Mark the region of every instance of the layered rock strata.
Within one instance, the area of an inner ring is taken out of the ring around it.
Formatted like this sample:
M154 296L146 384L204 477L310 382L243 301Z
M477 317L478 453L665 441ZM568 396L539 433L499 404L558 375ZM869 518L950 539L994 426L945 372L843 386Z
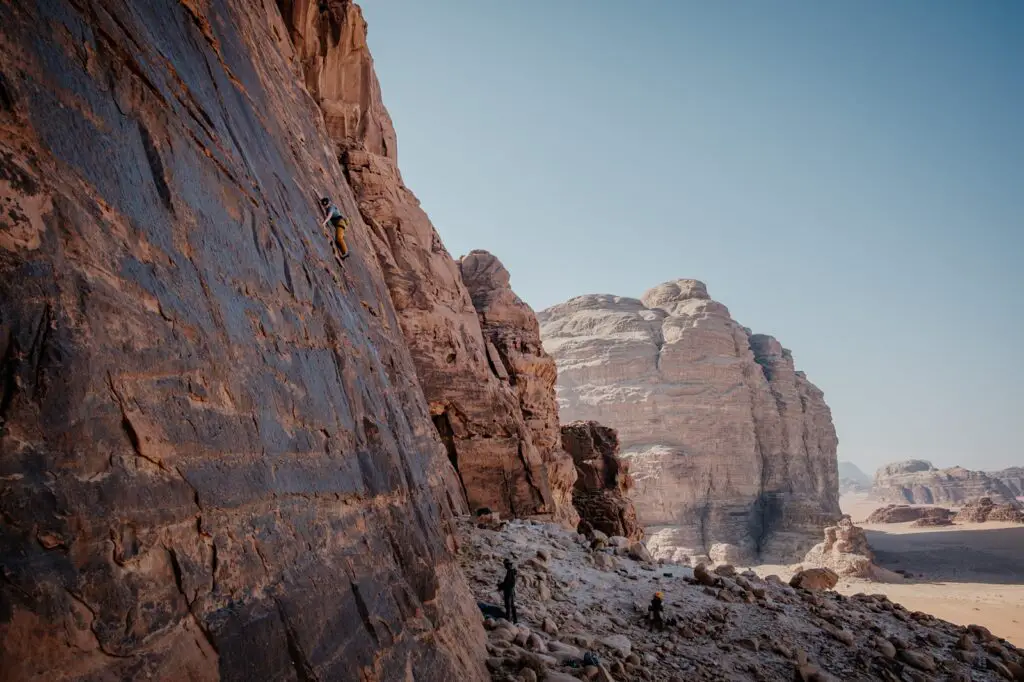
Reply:
M917 507L905 505L888 505L872 512L865 522L872 524L883 523L891 523L920 522L920 526L939 525L948 525L946 521L952 522L953 512L947 508L937 507Z
M1003 482L981 471L972 471L959 466L939 470L926 460L908 460L902 462L892 463L878 469L875 475L872 491L872 495L880 500L894 503L950 505L957 506L982 497L989 497L1001 503L1011 502L1016 496Z
M558 396L562 419L592 419L616 429L636 484L631 493L641 522L648 529L649 545L657 556L677 559L709 553L715 543L731 545L730 555L787 561L800 558L820 537L821 529L838 520L837 436L821 392L793 367L792 354L771 337L753 334L732 319L726 307L710 298L704 285L694 280L676 280L651 289L640 300L599 294L578 297L539 313L545 348L555 359L559 369Z
M90 2L0 3L0 679L391 680L485 680L483 635L476 608L452 555L451 516L467 508L416 378L416 368L395 309L394 263L373 256L381 240L361 223L319 111L294 76L288 32L273 3L97 0ZM316 209L316 192L325 190L356 216L352 256L339 270ZM438 274L407 268L410 297L422 301L442 282L459 280L452 264ZM476 325L476 313L464 296L457 314ZM508 439L527 443L512 422ZM540 492L519 489L524 499L540 500ZM363 62L362 83L375 83Z
M562 512L549 484L547 461L559 458L545 447L554 440L546 419L524 414L523 397L492 357L477 312L455 260L451 257L415 196L404 184L398 168L396 136L383 102L366 41L366 24L357 5L346 1L280 0L296 68L323 114L324 122L356 198L343 209L362 218L355 231L363 234L380 265L434 423L460 479L471 508L489 507L506 515L550 514L565 520L573 515L563 476L573 473L565 461L555 474L562 503Z
M953 520L958 523L980 523L992 521L1024 523L1024 511L1016 503L997 504L991 498L985 497L969 503L959 510Z
M561 427L562 446L571 456L578 474L572 494L573 502L581 518L594 528L610 536L622 536L632 540L642 540L643 530L638 521L632 500L627 496L632 484L627 463L618 456L619 443L616 431L592 421L578 421Z

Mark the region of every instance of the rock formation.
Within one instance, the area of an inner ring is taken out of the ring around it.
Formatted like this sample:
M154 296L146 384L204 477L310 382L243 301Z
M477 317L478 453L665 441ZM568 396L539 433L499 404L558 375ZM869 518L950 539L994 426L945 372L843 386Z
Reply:
M980 523L994 521L1024 523L1024 512L1017 503L996 504L991 498L983 497L978 500L970 502L960 509L954 518L956 523Z
M840 494L869 492L872 485L872 479L854 464L850 462L843 461L839 461L838 466L839 486Z
M593 527L609 536L622 536L632 540L641 540L644 532L637 519L634 506L627 494L632 485L632 480L628 472L628 464L618 456L619 442L614 430L592 421L578 421L561 427L562 446L571 456L578 474L572 494L573 502L581 518Z
M866 578L874 577L878 567L874 565L874 558L863 529L853 524L849 516L844 516L837 525L826 528L824 541L814 546L804 558L804 564L830 569L841 577L848 576Z
M53 2L0 3L0 621L1 679L328 680L384 679L485 680L483 629L452 551L451 516L467 508L416 378L427 346L458 365L483 354L476 314L459 282L458 272L439 244L428 224L353 221L353 255L340 270L317 212L316 192L327 192L357 217L356 204L328 138L352 119L322 114L295 77L288 32L273 2ZM521 423L503 416L507 444L493 430L477 433L512 473L539 460ZM354 6L334 1L318 45L365 50ZM316 87L376 86L367 60L321 70ZM424 323L415 363L402 330L416 325L415 306L445 325ZM494 413L518 405L494 377L474 389L483 401L507 394ZM360 140L390 150L389 130L370 131L373 116L363 116ZM416 245L406 261L375 230L390 230L396 244ZM523 507L541 506L542 493L516 486ZM365 158L395 177L392 152ZM450 291L458 293L446 313L431 304ZM466 338L447 338L464 323ZM358 196L366 201L366 173ZM394 284L399 269L407 289Z
M475 250L459 260L461 278L470 295L481 325L489 368L501 381L511 387L518 399L519 412L525 421L533 444L543 460L555 507L555 518L569 527L575 527L579 520L574 505L574 486L576 471L573 460L563 449L555 391L556 371L554 360L543 350L537 318L533 310L512 291L508 272L497 258L487 251Z
M1000 481L1011 493L1017 497L1024 497L1024 467L1011 467L1001 470L988 472L988 475L992 478Z
M960 466L937 470L930 462L923 460L908 460L887 465L877 470L874 480L872 495L882 501L897 503L921 504L960 505L970 500L982 497L990 497L1002 503L1012 501L1015 496L1000 480L989 476L986 472L968 470Z
M546 448L557 441L557 429L551 430L548 416L524 415L523 409L537 397L517 391L490 354L477 312L455 260L450 256L417 199L404 184L398 168L396 135L385 107L366 42L366 25L357 6L346 0L329 0L326 13L312 0L279 0L294 50L294 60L310 94L322 110L325 124L356 197L344 209L362 218L354 233L364 235L381 268L435 425L459 474L470 508L488 507L507 515L546 513L571 522L574 513L568 501L572 470L566 457L555 467L556 485L563 507L561 511L549 485L546 460L559 462L559 454ZM546 380L539 376L531 391Z
M821 529L839 519L835 429L821 392L793 367L792 355L770 336L754 335L731 319L727 307L710 299L703 283L681 279L652 288L640 300L606 295L583 295L539 313L545 348L558 362L558 397L562 419L592 419L616 429L636 484L631 494L656 556L678 559L709 553L715 543L733 545L738 556L786 561L801 557L820 537Z
M866 522L871 524L884 523L900 523L913 522L918 526L952 525L953 512L948 509L939 507L917 507L905 505L888 505L872 512Z

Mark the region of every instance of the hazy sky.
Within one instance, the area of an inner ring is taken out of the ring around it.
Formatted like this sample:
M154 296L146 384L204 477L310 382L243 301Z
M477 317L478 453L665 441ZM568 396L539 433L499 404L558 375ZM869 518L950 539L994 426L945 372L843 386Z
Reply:
M398 130L400 167L455 258L473 248L487 248L508 266L517 292L537 310L586 292L637 296L660 281L696 277L747 327L777 336L826 395L840 436L840 456L871 472L886 461L913 457L982 469L1024 464L1024 2L938 0L787 2L594 1L363 0L383 95Z

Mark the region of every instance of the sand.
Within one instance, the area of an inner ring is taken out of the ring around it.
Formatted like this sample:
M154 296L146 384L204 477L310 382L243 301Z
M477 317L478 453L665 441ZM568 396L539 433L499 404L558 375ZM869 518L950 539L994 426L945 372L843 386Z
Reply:
M980 624L1019 647L1024 646L1024 525L994 522L981 524L967 524L936 528L913 528L910 523L894 524L858 524L864 528L879 565L891 570L907 570L912 577L897 583L882 583L858 579L842 579L836 589L843 594L882 593L911 610L922 611L961 625ZM864 495L846 495L841 502L844 511L856 521L861 521L882 504ZM794 567L764 565L754 568L760 575L775 573L788 579Z

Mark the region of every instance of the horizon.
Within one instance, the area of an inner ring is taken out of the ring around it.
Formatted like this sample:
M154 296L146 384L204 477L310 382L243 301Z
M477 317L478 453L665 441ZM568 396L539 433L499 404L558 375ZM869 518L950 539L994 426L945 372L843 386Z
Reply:
M383 97L397 129L399 167L454 257L482 247L497 255L511 272L513 289L537 311L581 294L602 293L631 297L672 278L699 278L740 324L773 336L793 351L797 367L825 392L839 436L839 458L873 469L895 460L927 459L940 469L970 460L985 471L1023 464L1024 365L1016 360L1013 342L1024 334L1024 277L1017 261L1024 248L1024 166L1024 93L1018 76L1024 63L1024 5L1006 2L963 5L910 2L806 7L796 3L743 7L689 3L632 7L627 22L611 3L487 5L458 1L439 9L398 0L363 6Z

